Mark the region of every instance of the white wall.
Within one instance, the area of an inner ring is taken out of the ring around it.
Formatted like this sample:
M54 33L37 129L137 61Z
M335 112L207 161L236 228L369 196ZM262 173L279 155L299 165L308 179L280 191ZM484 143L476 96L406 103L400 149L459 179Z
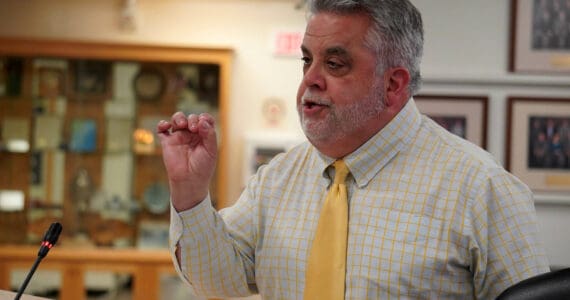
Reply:
M294 105L296 87L301 77L300 60L293 58L274 58L270 51L271 35L277 29L304 30L305 12L294 10L295 0L160 0L138 0L139 26L136 32L124 32L117 28L121 0L51 0L1 0L0 5L0 36L16 36L126 42L229 47L236 50L230 95L229 138L233 150L230 160L230 197L235 199L239 194L241 186L241 164L244 132L257 130L265 124L260 114L263 100L274 96L287 102L287 118L280 129L299 133ZM423 13L426 32L425 54L423 63L424 85L422 93L488 95L490 99L488 150L500 160L504 162L504 150L506 99L507 95L570 96L570 77L515 76L507 72L509 27L509 1L483 0L412 0ZM570 225L570 205L548 203L546 195L538 195L537 209L541 227L553 265L570 265L570 241L558 233Z

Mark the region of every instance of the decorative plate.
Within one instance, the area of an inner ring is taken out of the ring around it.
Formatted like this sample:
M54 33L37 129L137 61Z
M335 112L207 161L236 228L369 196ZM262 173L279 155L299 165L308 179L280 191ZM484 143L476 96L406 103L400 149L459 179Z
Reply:
M135 77L133 82L133 86L137 99L147 101L155 101L159 100L165 90L166 80L163 74L159 70L151 68L142 68L139 72Z
M161 214L166 212L169 208L170 196L168 188L165 184L156 182L148 186L145 190L143 196L143 201L146 207L151 213L156 214Z

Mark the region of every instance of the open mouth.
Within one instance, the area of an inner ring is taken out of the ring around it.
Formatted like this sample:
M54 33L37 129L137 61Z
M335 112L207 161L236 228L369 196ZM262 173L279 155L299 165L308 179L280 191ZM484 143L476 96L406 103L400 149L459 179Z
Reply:
M315 102L307 102L303 105L306 107L310 109L311 109L318 104L314 103Z
M318 107L322 107L327 106L323 103L320 103L315 101L307 100L303 102L303 104L305 108L312 109Z

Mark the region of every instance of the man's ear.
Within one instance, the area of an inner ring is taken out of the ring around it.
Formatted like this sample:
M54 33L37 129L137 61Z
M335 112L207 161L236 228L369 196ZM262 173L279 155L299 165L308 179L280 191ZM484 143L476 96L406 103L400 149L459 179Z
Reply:
M401 67L397 67L388 69L384 74L386 105L388 107L396 105L399 107L403 106L409 97L410 97L409 92L410 74L407 69Z

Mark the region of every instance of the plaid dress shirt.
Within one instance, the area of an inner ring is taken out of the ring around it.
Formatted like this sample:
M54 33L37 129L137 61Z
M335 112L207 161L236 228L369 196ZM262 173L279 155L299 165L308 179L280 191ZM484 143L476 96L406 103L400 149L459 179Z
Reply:
M525 278L549 271L547 259L539 240L532 195L527 186L507 172L486 152L470 143L451 134L418 111L411 98L402 111L383 129L358 149L344 158L351 173L348 178L349 218L345 299L493 299L505 288ZM181 249L181 267L173 259L178 272L194 293L216 297L243 296L259 291L264 300L279 299L289 300L302 299L307 260L321 208L333 175L329 167L334 159L322 155L307 142L275 158L252 177L239 199L233 206L217 212L212 208L209 198L193 209L177 213L172 208L170 240L173 258L177 243Z

